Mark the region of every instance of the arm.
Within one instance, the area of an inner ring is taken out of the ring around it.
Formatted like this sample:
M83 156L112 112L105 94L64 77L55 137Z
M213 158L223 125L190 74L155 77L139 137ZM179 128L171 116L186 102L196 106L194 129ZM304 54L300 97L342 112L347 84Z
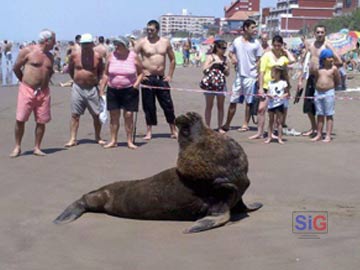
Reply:
M175 69L176 64L175 59L175 55L172 47L170 43L171 42L167 40L167 54L169 58L170 62L170 64L168 74L165 78L164 81L168 81L169 83L173 77L173 76Z
M334 60L336 61L334 61L336 66L341 66L343 63L340 56L338 54L335 50L335 49L331 43L327 41L326 42L325 44L326 48L331 49L334 55Z
M75 66L74 63L74 56L72 53L69 58L68 71L71 78L74 79Z
M22 80L23 75L22 68L25 64L27 61L27 57L30 52L29 49L25 48L21 50L13 67L13 70L16 76L19 80L19 81L23 81Z
M334 81L335 89L339 84L340 86L341 81L341 77L338 69L335 65L334 68Z
M211 67L213 62L213 57L211 55L207 55L206 58L205 62L204 62L202 70L203 70L203 72L207 69Z
M109 56L106 62L105 67L102 78L101 78L99 90L99 95L101 96L105 94L105 87L107 86L108 80L109 63Z
M137 72L137 79L133 86L134 88L138 88L143 78L143 69L142 64L139 57L137 56L139 55L136 55L135 60L135 64Z
M286 49L285 51L284 49L284 55L288 58L289 62L288 64L290 64L288 65L292 64L296 62L296 60L294 56L290 51Z

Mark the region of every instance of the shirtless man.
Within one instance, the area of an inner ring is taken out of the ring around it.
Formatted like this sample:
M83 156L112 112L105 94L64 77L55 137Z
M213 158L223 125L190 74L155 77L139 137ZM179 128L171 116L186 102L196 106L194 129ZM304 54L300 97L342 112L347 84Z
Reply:
M8 40L4 40L4 53L6 61L6 65L9 66L12 64L12 43L7 41Z
M94 50L103 58L104 64L105 62L107 57L108 51L108 49L106 45L105 44L105 40L103 36L99 36L98 40L99 42L99 44L98 45L94 47Z
M309 66L309 73L310 75L307 81L305 92L305 97L313 97L315 92L315 74L319 67L319 58L320 54L323 49L329 49L333 52L334 56L334 63L337 65L341 65L342 61L338 54L335 51L333 46L329 41L325 40L326 34L326 27L322 25L317 25L314 29L315 38L314 42L305 47L305 56L309 51L311 55ZM303 132L303 136L309 136L313 137L316 136L317 126L315 116L315 106L313 98L305 98L304 101L303 112L307 114L311 124L311 128L309 131ZM303 87L303 83L304 75L303 72L299 78L297 92L299 92Z
M174 123L175 119L174 108L171 97L170 90L151 88L151 86L170 88L169 82L171 81L175 68L175 56L171 45L168 39L163 38L158 35L160 27L158 21L152 20L147 23L147 36L138 41L135 46L135 52L140 53L142 59L144 79L141 84L149 86L147 87L142 86L142 97L143 109L146 117L147 131L144 139L149 141L152 137L152 126L157 124L155 97L157 98L164 112L166 119L170 126L171 138L177 138L177 131ZM170 65L167 76L165 76L166 60L167 55L170 61Z
M40 150L41 141L45 132L45 124L51 120L50 107L50 97L49 82L53 72L53 66L54 60L53 56L50 52L54 47L56 40L55 33L49 30L42 30L39 35L39 44L25 47L20 51L13 68L15 74L20 82L18 96L15 131L15 147L9 156L14 158L21 154L21 142L24 134L25 124L32 112L34 112L36 124L35 133L35 145L33 153L38 156L45 156L45 153Z
M80 115L84 114L86 108L88 109L93 118L95 133L95 139L98 144L103 145L106 143L100 137L101 127L101 123L99 119L100 109L100 96L104 96L104 93L99 93L98 84L103 74L104 68L102 58L94 49L93 39L91 34L82 34L80 42L82 48L72 53L69 60L69 73L74 82L72 87L71 100L71 107L72 115L70 127L70 140L65 145L65 147L71 147L77 145L77 134L79 126Z

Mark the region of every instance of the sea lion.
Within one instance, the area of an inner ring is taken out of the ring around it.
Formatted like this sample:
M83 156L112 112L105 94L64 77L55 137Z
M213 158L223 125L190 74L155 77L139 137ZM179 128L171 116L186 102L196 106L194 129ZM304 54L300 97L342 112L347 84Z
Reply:
M186 179L179 174L176 168L171 168L153 176L142 180L120 181L105 186L99 189L86 194L66 208L54 221L55 224L61 224L70 222L76 219L86 212L98 212L116 216L137 219L160 220L197 220L185 233L199 232L220 226L229 221L230 217L230 213L229 209L236 204L238 191L236 186L227 182L223 183L219 180L214 183L211 187L209 185L203 186L204 181L197 181L194 179Z
M204 125L200 116L196 113L187 113L176 118L175 122L179 130L179 151L178 166L161 172L151 177L139 180L125 181L116 182L84 195L68 207L53 222L57 224L67 223L76 219L86 212L99 212L121 217L141 219L162 220L197 220L185 233L199 232L221 226L229 221L231 212L244 212L258 210L263 204L257 203L247 206L243 203L242 196L250 183L247 176L248 164L246 154L238 143L231 138L218 135ZM208 148L208 156L205 154ZM220 155L215 157L209 155Z

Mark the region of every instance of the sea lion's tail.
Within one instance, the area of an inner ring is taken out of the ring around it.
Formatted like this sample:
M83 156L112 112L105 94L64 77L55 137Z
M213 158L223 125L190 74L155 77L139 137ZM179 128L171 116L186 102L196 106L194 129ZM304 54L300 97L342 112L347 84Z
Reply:
M81 216L81 215L87 211L85 207L85 203L83 199L80 199L74 202L65 209L53 222L55 224L63 224L71 222L75 220Z

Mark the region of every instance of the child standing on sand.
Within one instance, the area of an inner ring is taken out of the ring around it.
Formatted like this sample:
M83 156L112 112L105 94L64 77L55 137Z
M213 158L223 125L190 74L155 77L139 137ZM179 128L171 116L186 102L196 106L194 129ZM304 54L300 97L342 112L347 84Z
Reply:
M271 75L273 79L268 85L268 91L269 91L268 95L269 99L268 108L269 122L268 133L268 137L265 141L267 144L271 142L271 140L276 138L273 134L273 130L275 115L276 115L277 124L278 128L278 134L277 139L280 144L284 144L284 141L282 139L282 125L284 118L284 111L285 107L284 106L286 98L288 98L289 94L289 86L287 82L287 76L285 67L277 65L271 69Z
M340 81L340 75L338 69L334 64L334 55L332 51L333 50L325 49L321 51L319 59L319 70L315 74L316 85L315 96L315 103L317 119L317 136L310 140L314 141L318 141L322 139L322 134L324 122L326 116L326 135L323 141L327 143L331 141L331 135L333 127L333 120L335 101L335 88L339 85Z

